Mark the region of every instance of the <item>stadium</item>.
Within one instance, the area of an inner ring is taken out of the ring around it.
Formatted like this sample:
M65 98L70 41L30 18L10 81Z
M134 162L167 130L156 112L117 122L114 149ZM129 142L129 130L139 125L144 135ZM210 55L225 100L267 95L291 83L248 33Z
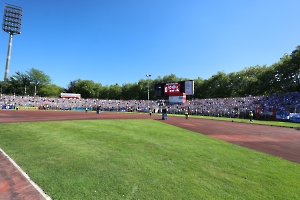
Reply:
M36 1L30 4L20 0L10 0L24 5L20 7L5 3L4 8L2 29L8 37L8 46L0 47L1 56L7 48L4 78L0 83L0 200L25 200L140 199L152 200L163 199L299 199L300 193L300 45L291 51L291 45L297 43L299 38L297 1L264 3L260 2L213 2L155 1L139 1L125 2L95 1L87 3L82 1ZM15 72L10 73L12 40L17 35L14 49L12 67ZM24 28L21 35L23 11L24 6ZM291 52L281 56L283 51Z
M232 113L236 107L254 110L261 105L268 106L267 102L258 97L223 99L188 100L176 103L160 99L156 101L138 100L106 100L75 98L64 94L59 98L50 98L27 96L2 96L0 115L1 123L1 171L0 175L2 182L0 193L1 199L11 199L13 195L19 197L24 196L41 199L122 199L182 199L186 197L193 199L200 197L211 198L274 198L284 194L283 199L287 197L282 190L290 190L290 199L298 196L299 167L300 159L298 154L300 145L299 124L288 120L293 118L261 120L255 120L251 123L246 115ZM184 119L182 110L188 108L190 116L188 120ZM216 102L222 105L224 110L229 111L228 115L215 107ZM229 108L224 105L232 105L232 100L236 100L240 103ZM278 101L283 97L277 96L267 98L273 102L276 97ZM148 115L149 108L154 110L152 117ZM96 112L96 106L101 106L101 113ZM167 117L163 117L162 110L166 110ZM274 177L280 181L274 186ZM19 180L10 184L11 179ZM254 193L259 187L260 193ZM289 168L288 175L284 168ZM15 192L10 194L12 188ZM288 95L299 95L295 93Z
M217 199L230 199L234 198L251 199L295 199L300 195L298 190L299 182L300 145L299 124L300 119L299 92L273 93L269 95L249 95L219 98L196 98L194 79L184 81L164 81L155 84L152 91L149 86L142 89L151 93L150 98L132 99L128 100L86 97L87 94L62 92L59 97L46 97L38 95L35 87L31 87L31 94L1 94L0 107L1 138L0 143L0 199L151 199L196 199L200 198ZM30 93L30 87L24 87L25 91ZM250 120L250 110L255 114ZM189 118L183 117L186 112Z

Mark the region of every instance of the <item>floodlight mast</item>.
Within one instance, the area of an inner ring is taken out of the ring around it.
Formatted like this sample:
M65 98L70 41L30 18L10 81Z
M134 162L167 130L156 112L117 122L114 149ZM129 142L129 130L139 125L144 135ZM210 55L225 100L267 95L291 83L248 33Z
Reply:
M12 45L12 41L13 35L20 34L21 34L21 30L22 12L22 8L20 7L8 4L5 4L4 14L3 19L2 30L3 30L8 33L9 33L9 38L7 55L6 62L5 73L4 78L4 82L6 82L8 78L10 62L11 52Z
M146 74L146 76L148 79L148 103L147 107L148 105L147 110L149 110L149 89L150 91L149 86L149 77L151 77L151 74Z

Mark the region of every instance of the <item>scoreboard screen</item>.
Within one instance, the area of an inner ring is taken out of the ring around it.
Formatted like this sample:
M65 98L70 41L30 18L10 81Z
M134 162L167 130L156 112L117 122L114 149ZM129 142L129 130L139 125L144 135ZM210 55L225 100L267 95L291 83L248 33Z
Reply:
M194 80L188 80L184 81L176 82L165 83L161 83L155 84L155 95L156 97L175 96L181 96L186 95L186 96L190 95L194 95Z
M173 95L180 94L180 84L178 83L166 83L164 86L164 94L167 95L171 95L169 94Z

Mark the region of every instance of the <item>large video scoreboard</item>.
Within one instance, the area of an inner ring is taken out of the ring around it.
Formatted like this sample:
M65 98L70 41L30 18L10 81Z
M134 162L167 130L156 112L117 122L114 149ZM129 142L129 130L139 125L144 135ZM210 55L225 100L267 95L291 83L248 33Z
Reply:
M180 88L181 84L179 83L165 83L164 88L164 95L174 95L172 96L180 95L181 91L180 89L182 88Z
M168 83L155 84L155 95L156 97L173 96L182 96L183 94L186 95L194 95L194 81L192 80L188 80L190 81L184 81Z

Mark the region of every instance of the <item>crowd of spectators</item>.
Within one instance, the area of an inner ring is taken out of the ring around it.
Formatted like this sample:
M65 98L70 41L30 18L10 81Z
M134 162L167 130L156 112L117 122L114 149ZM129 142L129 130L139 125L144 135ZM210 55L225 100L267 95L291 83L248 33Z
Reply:
M12 108L21 107L35 107L39 109L52 110L65 110L84 109L95 110L99 105L101 110L111 111L148 112L149 107L154 112L161 112L162 109L167 109L167 113L184 113L184 109L188 109L190 114L199 115L225 116L232 117L242 117L247 116L250 110L256 111L259 110L264 113L271 113L276 108L277 111L291 112L299 112L300 102L300 93L296 92L280 94L274 94L266 96L251 96L227 98L220 98L198 99L188 100L184 103L169 104L167 100L111 100L95 99L55 98L24 96L11 96L1 95L0 100L0 108L5 109L8 107Z
M112 100L92 99L88 99L80 98L82 99L70 98L50 98L44 97L22 96L10 96L2 95L0 98L0 106L3 110L7 107L11 107L15 108L17 107L21 108L36 107L39 109L50 110L72 110L80 108L87 108L91 110L95 110L99 105L101 108L101 110L114 111L141 111L148 108L158 109L157 101L137 100Z
M276 110L279 111L285 111L289 110L289 112L294 112L296 107L300 105L300 93L298 92L290 92L292 93L288 93L280 94L274 93L273 95L267 96L264 97L259 100L257 100L254 102L256 106L267 107L276 106Z

